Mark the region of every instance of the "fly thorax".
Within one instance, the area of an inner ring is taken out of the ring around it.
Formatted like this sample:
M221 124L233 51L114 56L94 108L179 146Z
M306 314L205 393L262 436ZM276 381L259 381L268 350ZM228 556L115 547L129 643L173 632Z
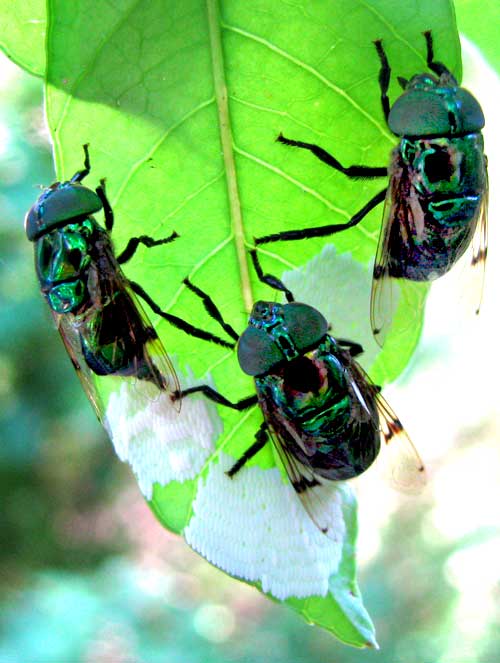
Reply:
M295 365L291 371L285 366L284 373L285 377L284 381L288 396L294 398L295 410L301 414L301 424L303 431L317 438L331 439L332 435L340 434L350 424L352 412L352 404L346 381L345 367L336 355L329 351L328 339L319 349L300 359L309 361L309 365L297 360L290 363ZM310 388L309 392L292 391L293 387L301 389Z
M414 187L422 196L431 196L435 194L447 194L459 191L461 179L462 155L461 151L448 138L437 138L439 139L402 140L401 145L402 156L408 166L411 180Z
M300 356L292 361L283 363L276 372L256 379L257 387L266 391L278 408L282 409L285 414L295 420L309 419L310 412L319 412L324 402L328 388L327 372L322 363L306 356Z
M320 362L316 361L311 356L303 355L285 364L282 369L283 382L285 390L292 393L318 395L327 385L326 380L327 374L324 365Z
M332 355L328 354L324 356L317 349L281 366L280 373L283 380L283 390L289 403L299 410L314 409L319 413L327 406L338 399L342 400L346 393L344 373L341 365Z
M74 225L65 227L43 235L36 241L35 250L35 264L42 291L45 295L52 309L58 313L65 313L79 309L86 296L86 275L90 260L87 239L78 226Z
M450 138L418 139L413 140L405 139L401 142L401 156L407 165L413 188L426 215L426 223L434 221L442 228L443 224L452 230L456 226L461 227L474 217L486 187L486 170L482 134L472 133L464 136Z

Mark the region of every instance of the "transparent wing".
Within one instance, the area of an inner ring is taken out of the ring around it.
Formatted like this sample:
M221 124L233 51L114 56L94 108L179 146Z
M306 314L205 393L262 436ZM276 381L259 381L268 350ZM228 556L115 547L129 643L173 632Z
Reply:
M120 324L110 325L116 328L116 345L120 343L120 336L124 337L131 346L137 345L137 351L132 368L124 378L135 383L137 391L142 393L143 398L154 399L165 391L170 394L180 391L180 384L170 359L155 331L139 299L129 286L128 282L114 256L108 246L101 258L99 272L96 277L98 295L93 295L98 301L107 302L103 309L101 324L109 320L113 321L120 320ZM179 411L181 406L181 400L173 400L173 407ZM156 386L157 390L144 388L145 381Z
M470 265L472 270L472 276L471 278L476 295L476 314L478 314L481 307L483 294L486 262L487 254L488 232L488 220L487 218L489 193L487 184L486 189L481 202L477 224L472 241L472 256Z
M136 295L131 290L127 288L130 297L145 326L151 331L151 336L145 345L144 358L150 370L153 381L158 388L159 392L166 391L172 394L176 392L180 394L181 388L177 375L170 359L162 343L158 337ZM181 408L181 400L176 398L172 401L174 408L179 412Z
M428 279L416 280L400 276L406 264L406 256L411 256L418 252L415 246L415 238L425 236L425 214L418 196L405 171L391 177L385 203L381 232L374 265L370 309L371 324L374 338L382 348L389 334L403 335L422 323L419 315L429 288ZM419 302L417 306L407 309L406 314L397 320L397 329L393 329L398 306L405 301Z
M326 469L321 473L315 467L313 458L315 453L310 446L311 439L303 436L303 431L269 401L261 395L260 401L269 432L291 483L308 515L320 530L333 540L338 540L341 523L337 494L339 481L324 476ZM354 363L347 352L339 349L339 357L344 365L345 374L348 381L353 414L364 422L373 422L373 430L378 432L378 418L375 408L375 400L378 393L371 383L367 384L367 377ZM335 459L337 471L341 469L341 463L348 461L340 454ZM297 455L293 449L300 450Z
M105 423L104 409L105 409L96 384L95 377L89 368L82 353L80 339L78 332L74 325L72 324L68 315L58 314L51 310L55 322L71 361L86 394L94 410L99 421L103 424Z
M350 367L358 382L363 380L366 384L366 389L370 390L374 398L379 416L380 433L385 444L385 450L381 456L387 468L386 473L391 484L399 491L410 494L417 494L423 489L427 481L427 477L424 464L417 450L396 414L366 373L354 360Z
M113 424L107 415L109 404L113 401L113 412L119 410L122 404L125 409L133 408L134 414L151 411L151 403L166 393L170 395L181 388L172 364L141 305L129 287L123 274L111 255L106 253L101 256L99 270L93 265L89 271L89 291L93 302L85 313L78 316L70 314L53 314L64 344L87 395L100 421L105 427L113 440L122 437L121 427L127 420L127 412L123 412L119 419L119 423ZM179 411L181 401L168 398L165 405ZM115 358L125 356L121 364Z
M394 247L401 241L399 223L400 216L406 213L403 201L395 198L395 187L392 180L387 192L380 236L375 259L373 275L370 309L371 326L374 337L379 345L383 346L392 324L393 319L399 300L394 280L391 274L391 263Z
M340 509L336 494L338 482L331 481L318 475L311 466L301 462L291 453L285 440L274 427L268 424L268 430L291 483L303 506L309 516L321 532L336 542L340 540L339 529L342 525Z
M385 399L379 394L377 398L377 403L381 426L381 433L385 442L386 450L383 456L389 480L395 488L404 493L411 494L418 494L425 486L427 482L427 476L424 464L416 448L394 412Z
M426 483L426 474L422 460L397 416L363 369L343 351L345 356L343 361L346 378L349 382L352 401L352 410L361 420L373 422L373 430L378 431L386 448L383 455L389 468L389 481L400 491L414 494L419 492ZM310 517L317 527L331 539L337 540L339 529L339 515L336 494L338 481L326 478L319 473L308 459L308 447L307 440L302 438L300 429L265 399L261 398L260 402L270 435L293 487ZM293 452L294 447L301 449L300 461Z
M452 310L462 311L467 317L471 313L479 314L482 302L484 286L487 251L487 235L488 189L486 189L482 196L475 215L470 221L471 233L465 233L462 242L457 246L456 251L460 256L455 263L451 262L449 272L442 277L441 285L444 289L445 303Z

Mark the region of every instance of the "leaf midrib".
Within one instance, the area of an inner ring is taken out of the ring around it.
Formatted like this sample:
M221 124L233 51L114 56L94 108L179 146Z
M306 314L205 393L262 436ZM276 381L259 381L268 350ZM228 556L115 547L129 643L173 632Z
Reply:
M244 230L234 157L234 153L227 92L222 45L221 27L218 4L218 0L207 0L208 23L215 96L216 100L219 120L219 129L225 169L231 228L234 239L240 275L241 290L245 309L249 314L253 305L253 298L246 252Z

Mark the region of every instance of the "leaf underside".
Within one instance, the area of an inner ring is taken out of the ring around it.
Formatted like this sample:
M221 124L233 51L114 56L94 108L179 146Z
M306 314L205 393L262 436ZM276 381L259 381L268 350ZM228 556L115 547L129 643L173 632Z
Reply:
M168 236L174 229L181 237L173 243L150 250L141 248L124 270L128 277L139 282L162 308L220 336L220 329L181 280L186 277L213 297L227 321L239 332L244 329L252 300L276 298L276 293L257 281L245 254L256 236L288 229L345 222L385 185L385 181L351 181L308 154L274 142L279 133L298 140L316 143L334 154L345 167L356 163L384 167L395 141L383 121L378 81L379 63L372 41L382 39L393 69L390 99L400 94L396 76L409 77L425 69L424 30L432 29L437 56L460 78L460 54L452 4L446 0L421 0L417 3L396 3L392 0L317 2L303 5L265 0L220 2L188 0L168 5L162 1L106 3L47 1L47 41L42 49L43 29L34 36L20 23L18 52L15 37L2 45L10 57L35 74L45 72L47 118L54 143L58 178L68 178L82 165L82 143L90 143L92 171L85 183L94 187L103 176L116 218L113 239L118 253L132 235ZM367 349L364 366L378 385L394 379L408 363L419 337L424 307L420 293L401 303L397 315L414 319L413 329L378 352L372 338L369 320L370 271L378 240L382 211L380 205L359 226L330 238L265 245L260 255L264 270L284 278L300 297L317 306L332 323L333 332L361 343ZM372 625L359 596L355 578L356 517L352 493L341 488L345 534L340 542L340 560L336 573L330 577L327 595L285 599L287 603L307 620L324 627L352 646L376 646ZM250 444L263 417L257 408L243 414L218 407L223 427L195 477L152 487L151 507L165 527L180 533L190 526L198 489L220 461L220 452L236 459ZM152 314L151 318L183 381L196 384L207 379L232 401L253 394L252 380L240 372L234 352L188 336ZM267 473L277 464L269 445L247 464ZM28 58L27 35L36 42Z

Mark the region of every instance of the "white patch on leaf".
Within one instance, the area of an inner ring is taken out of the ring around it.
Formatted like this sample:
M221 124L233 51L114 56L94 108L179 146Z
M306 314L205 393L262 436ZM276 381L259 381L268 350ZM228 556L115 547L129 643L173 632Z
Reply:
M354 496L350 487L344 483L332 484L330 508L337 535L336 542L323 534L310 518L289 482L284 482L280 471L276 468L265 470L256 466L242 468L232 480L224 473L234 464L234 459L221 452L218 463L212 463L206 479L201 479L193 506L193 516L183 534L189 545L216 566L228 573L250 582L260 582L263 590L281 601L290 597L304 598L315 595L324 596L329 592L329 577L338 571L346 530L343 508L352 509Z
M370 367L381 350L372 335L369 313L373 268L373 262L365 267L353 259L350 253L338 254L333 244L326 244L320 253L299 269L282 273L282 279L297 301L304 302L318 309L332 326L330 333L334 337L347 338L362 344L363 353L359 362L366 368Z
M222 432L222 424L214 405L203 398L191 396L183 399L180 413L175 409L167 392L159 393L155 386L145 381L130 381L124 380L119 390L110 395L105 416L105 425L119 458L130 464L137 478L141 491L147 500L152 499L154 482L164 486L172 481L182 482L196 477L213 451L215 441ZM189 381L183 380L183 387L189 386Z

